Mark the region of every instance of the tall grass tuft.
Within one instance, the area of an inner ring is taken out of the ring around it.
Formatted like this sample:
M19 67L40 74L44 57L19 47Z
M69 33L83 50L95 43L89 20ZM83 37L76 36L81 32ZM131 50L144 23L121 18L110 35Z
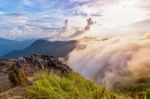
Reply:
M26 98L29 99L127 99L127 97L124 97L115 93L111 92L107 90L103 87L101 87L98 85L94 84L94 82L87 80L86 80L83 78L78 74L71 72L69 75L61 77L57 75L53 74L49 74L43 73L42 74L39 80L35 82L32 86L27 87L27 94Z

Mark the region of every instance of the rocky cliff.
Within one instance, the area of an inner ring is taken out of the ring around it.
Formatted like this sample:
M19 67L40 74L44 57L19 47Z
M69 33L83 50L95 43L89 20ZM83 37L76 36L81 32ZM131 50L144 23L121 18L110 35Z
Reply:
M61 76L62 75L66 75L71 71L72 71L69 67L64 64L57 59L53 57L49 56L39 55L30 55L32 56L23 57L17 58L19 59L12 60L4 59L0 59L0 98L1 99L1 97L12 97L12 95L15 97L19 95L19 96L23 94L24 94L23 86L27 84L31 84L38 78L38 74L42 72L43 71L49 72L53 72Z

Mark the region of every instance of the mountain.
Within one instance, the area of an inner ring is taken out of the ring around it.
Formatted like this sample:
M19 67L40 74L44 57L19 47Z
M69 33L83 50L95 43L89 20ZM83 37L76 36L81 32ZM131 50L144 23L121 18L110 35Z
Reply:
M77 41L74 40L70 41L56 41L54 42L42 39L41 39L39 40L38 40L33 43L28 47L23 50L19 51L14 51L7 54L2 57L7 58L17 58L22 56L26 56L34 54L49 55L51 55L57 57L65 57L76 47Z
M34 40L18 41L12 40L11 40L0 38L0 56L4 55L11 52L15 50L23 50L24 49L34 42Z

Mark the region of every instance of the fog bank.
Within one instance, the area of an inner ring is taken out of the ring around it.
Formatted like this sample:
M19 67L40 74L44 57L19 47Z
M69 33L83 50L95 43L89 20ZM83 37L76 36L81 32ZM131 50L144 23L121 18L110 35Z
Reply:
M97 82L98 83L104 84L108 87L111 88L116 84L120 83L124 83L132 81L136 80L135 79L144 75L145 76L150 74L150 57L149 59L150 53L150 34L146 33L148 34L142 34L131 36L121 36L104 39L88 38L80 40L80 43L79 43L77 48L71 52L69 56L68 63L74 70L78 72L85 77L89 79L91 79Z

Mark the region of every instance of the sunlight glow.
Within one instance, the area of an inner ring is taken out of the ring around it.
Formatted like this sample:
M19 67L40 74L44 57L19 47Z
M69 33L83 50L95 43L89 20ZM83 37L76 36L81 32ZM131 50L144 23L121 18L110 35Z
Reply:
M102 22L103 26L103 27L110 28L115 28L125 26L136 22L143 19L145 16L145 15L144 11L137 6L136 5L137 1L136 3L136 0L132 0L132 1L127 0L125 1L120 2L120 4L116 5L108 6L110 7L105 7L103 11L103 15L102 19L98 20Z

